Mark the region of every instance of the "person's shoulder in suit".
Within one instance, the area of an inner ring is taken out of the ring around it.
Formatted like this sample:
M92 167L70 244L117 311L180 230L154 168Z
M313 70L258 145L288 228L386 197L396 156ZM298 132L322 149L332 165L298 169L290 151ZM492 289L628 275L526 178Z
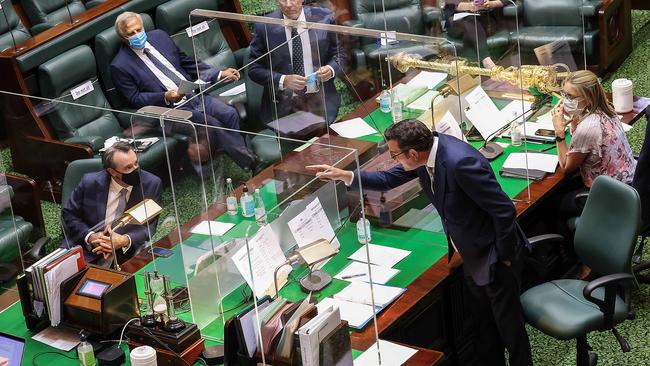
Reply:
M467 157L472 157L488 164L490 163L471 145L455 137L449 135L443 134L438 134L439 144L442 144L446 154L447 161L457 161Z
M108 173L104 170L93 172L84 174L79 183L78 186L86 188L91 187L95 187L99 184L108 183L110 178Z
M143 182L151 184L159 185L163 184L161 178L156 175L145 170L141 169L141 177Z
M311 22L326 23L332 23L334 22L332 10L322 7L305 6L304 8L306 20Z

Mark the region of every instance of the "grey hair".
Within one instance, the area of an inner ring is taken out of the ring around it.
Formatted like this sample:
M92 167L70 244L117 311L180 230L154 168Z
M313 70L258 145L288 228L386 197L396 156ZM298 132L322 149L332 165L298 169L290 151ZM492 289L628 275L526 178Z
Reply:
M140 15L136 13L128 11L120 14L116 19L115 23L114 28L116 32L120 37L124 37L123 30L128 20L129 20L134 17L137 17L140 21L142 24L142 19Z

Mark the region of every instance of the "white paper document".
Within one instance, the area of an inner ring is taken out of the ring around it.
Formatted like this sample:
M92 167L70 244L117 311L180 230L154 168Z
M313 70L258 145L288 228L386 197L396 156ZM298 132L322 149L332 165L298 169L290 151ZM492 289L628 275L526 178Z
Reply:
M431 103L434 98L440 94L436 91L430 90L409 104L408 103L407 108L412 109L423 111L427 111L431 109ZM444 98L440 97L435 100L435 105L440 104Z
M59 325L61 318L61 298L60 289L61 283L69 278L73 275L79 272L77 261L80 257L80 254L74 254L60 262L60 263L44 274L46 283L47 295L47 303L48 311L50 315L51 325L55 326Z
M235 265L253 291L258 299L267 294L271 295L275 293L274 284L274 270L285 262L286 258L280 246L277 236L272 230L270 225L265 225L250 239L248 246L251 252L247 252L247 247L243 246L232 258ZM287 266L280 270L278 276L278 289L282 286L292 267Z
M241 84L234 87L226 91L225 91L218 95L223 97L228 96L232 96L237 95L246 91L245 83L241 83Z
M215 221L211 221L205 220L195 226L191 229L191 233L197 234L217 236L222 236L236 225L231 223L226 223Z
M464 18L470 16L478 16L481 14L479 13L461 12L459 13L455 13L453 16L453 21L456 21Z
M374 244L368 244L369 248L368 249L370 253L370 263L381 266L388 267L392 267L410 254L411 252L406 250ZM367 263L368 261L368 257L366 252L366 248L363 246L347 258L352 260Z
M365 282L353 282L338 293L333 296L333 298L363 304L372 305L373 294L374 296L374 305L383 308L389 305L401 295L407 289L403 288L376 284L372 284Z
M372 318L375 312L372 306L364 304L356 303L338 299L330 298L323 298L317 305L318 311L321 312L321 309L325 309L329 307L336 306L339 308L341 319L348 322L349 327L356 329L362 329ZM378 307L376 311L380 311Z
M432 89L447 79L447 74L445 73L426 71L421 71L405 84L410 85L408 86L425 87L428 89Z
M500 111L503 116L507 121L511 121L517 117L518 122L522 122L522 115L526 111L525 115L526 119L535 111L530 110L532 103L528 101L514 100L508 104L502 109Z
M328 241L332 240L332 244L338 249L340 245L338 238L335 237L335 233L323 208L318 197L306 206L305 210L297 215L287 223L290 230L297 243L298 247L302 247L320 239L324 239Z
M417 350L380 339L379 342L379 352L381 356L381 365L394 366L398 366L404 364L410 358L417 353ZM377 344L375 343L356 359L354 361L354 366L376 366L380 364L378 351L377 350Z
M319 366L319 350L321 342L340 325L341 321L340 312L338 306L329 306L331 307L318 308L318 315L311 319L295 332L299 337L300 346L303 366Z
M377 133L377 131L367 124L363 119L359 118L355 118L347 121L340 122L330 125L330 128L334 130L338 134L343 137L348 138L356 138L373 134Z
M72 350L75 346L79 344L79 336L78 332L66 327L48 327L32 337L32 339L66 352Z
M465 100L469 104L465 111L465 115L479 132L484 139L494 137L493 135L507 124L508 119L503 117L503 115L485 92L481 86L478 86L464 96Z
M555 172L558 162L558 156L554 154L538 153L511 153L506 159L503 165L503 169L521 169L538 170L550 173Z
M444 115L439 121L435 121L435 128L437 132L453 136L463 141L466 141L466 138L461 129L458 123L451 113L448 110Z
M397 274L401 271L400 270L371 264L371 268L372 282L368 272L368 264L360 262L353 262L333 277L343 280L352 282L353 281L371 282L379 284L384 284Z

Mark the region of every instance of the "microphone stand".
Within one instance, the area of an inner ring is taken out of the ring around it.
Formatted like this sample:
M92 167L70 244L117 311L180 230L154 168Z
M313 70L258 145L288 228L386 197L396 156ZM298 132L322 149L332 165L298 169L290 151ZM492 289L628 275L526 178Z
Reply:
M113 241L113 234L117 229L122 227L126 225L130 220L127 215L127 219L121 219L117 226L113 227L112 229L109 237L110 239L113 258L113 262L114 266L117 271L121 271L121 268L117 260L117 257Z
M23 49L25 47L18 48L16 42L15 37L12 30L10 28L9 33L10 33L13 45L13 52L14 54ZM2 11L4 19L8 26L9 26L9 22L8 17L4 9L5 4L5 0L0 0L0 10ZM9 6L12 6L10 2Z
M79 22L79 20L77 19L73 19L73 17L70 10L69 6L70 0L66 0L66 9L69 15L69 25L71 25L71 26Z

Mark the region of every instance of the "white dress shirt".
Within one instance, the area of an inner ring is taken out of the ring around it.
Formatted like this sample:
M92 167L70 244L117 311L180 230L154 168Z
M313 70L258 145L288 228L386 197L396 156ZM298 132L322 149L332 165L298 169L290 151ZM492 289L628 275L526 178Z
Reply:
M305 77L308 76L314 72L312 58L311 46L310 42L308 28L297 27L298 38L299 38L302 46ZM292 42L298 41L296 39L292 40L291 35L291 27L286 26L285 29L285 33L287 41L291 60L293 60L293 51ZM279 82L279 90L284 90L284 81L285 75L281 75ZM305 13L303 7L297 21L306 21ZM333 68L328 65L321 65L329 68L333 77L335 73ZM288 20L290 19L283 15L284 20ZM306 92L316 92L317 90L312 91L308 90ZM322 81L327 81L328 79Z
M117 183L111 176L111 181L109 185L109 189L106 207L105 216L105 225L108 225L113 222L116 218L116 211L118 207L120 197L120 193L123 188L127 189L126 197L126 201L128 202L133 188L133 186L124 187ZM90 235L94 234L94 231L90 231L85 238L89 250L93 250L93 247L89 240ZM127 234L128 241L128 245L122 248L124 254L129 250L131 244L131 237Z

